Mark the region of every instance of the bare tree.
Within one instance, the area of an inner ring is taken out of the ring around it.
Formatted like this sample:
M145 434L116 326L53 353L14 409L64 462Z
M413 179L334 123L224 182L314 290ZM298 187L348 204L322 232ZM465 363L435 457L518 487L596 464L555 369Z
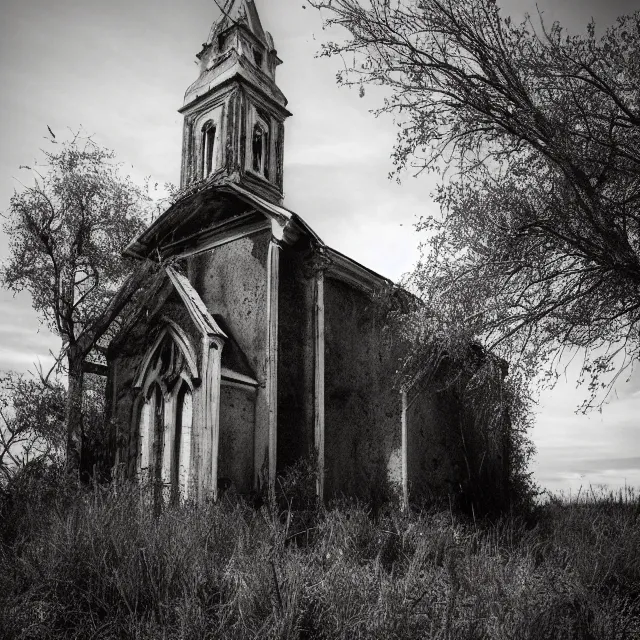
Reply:
M393 113L400 128L393 158L397 173L406 169L443 171L444 179L436 198L442 210L439 216L425 216L418 227L426 232L423 258L409 281L428 303L420 312L455 330L468 332L533 376L542 361L550 362L549 373L555 377L560 355L567 349L585 353L582 370L591 382L585 408L602 399L619 374L637 358L640 335L640 12L621 18L599 38L592 22L584 35L567 35L558 23L546 27L541 17L517 25L503 15L494 0L316 0L312 4L325 10L329 24L345 27L349 35L345 41L325 44L323 54L341 56L346 65L338 80L347 86L373 84L387 86L390 95L378 112Z
M149 263L142 263L134 270L134 265L122 257L123 248L143 227L148 198L142 190L120 175L113 153L98 147L92 140L77 136L45 153L45 163L33 170L34 183L13 194L5 227L10 240L10 254L0 274L3 285L14 291L26 290L31 294L33 306L47 326L63 340L60 361L66 365L68 384L66 403L67 439L66 443L67 465L76 470L81 462L83 431L83 364L86 356L121 311L131 295L144 280L150 268Z

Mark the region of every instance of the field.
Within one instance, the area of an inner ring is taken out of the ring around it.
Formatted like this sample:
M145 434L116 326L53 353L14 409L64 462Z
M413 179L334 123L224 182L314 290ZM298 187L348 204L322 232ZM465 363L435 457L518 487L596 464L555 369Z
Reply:
M509 515L489 522L455 514L444 505L406 514L388 505L373 513L362 505L344 502L321 509L302 503L273 507L253 505L228 495L218 504L169 506L157 517L140 489L132 486L87 489L74 486L63 478L25 479L4 497L0 562L0 639L99 638L200 639L215 638L408 638L524 640L542 638L622 640L640 638L640 499L631 491L616 494L588 491L572 501L549 500L524 516Z

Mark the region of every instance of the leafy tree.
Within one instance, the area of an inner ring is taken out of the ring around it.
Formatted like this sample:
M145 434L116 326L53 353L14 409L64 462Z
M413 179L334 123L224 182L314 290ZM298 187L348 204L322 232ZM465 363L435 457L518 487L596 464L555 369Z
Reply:
M14 193L11 199L5 230L10 238L10 254L0 274L3 285L14 291L26 290L31 294L33 306L47 326L62 339L60 362L65 364L68 378L68 391L66 399L67 465L72 469L80 468L83 441L83 365L87 355L122 310L133 292L140 286L150 268L147 262L132 270L132 264L121 256L124 247L143 227L148 198L143 191L121 175L113 153L99 147L91 140L76 135L69 141L58 145L51 151L44 151L45 163L33 170L34 183Z
M479 337L495 352L502 354L529 377L537 373L541 362L549 362L548 374L555 376L564 350L584 353L582 371L591 381L585 408L599 401L625 367L637 357L640 340L640 12L621 18L599 38L592 21L584 35L568 35L557 22L549 27L541 20L514 24L492 0L338 0L325 2L316 0L311 4L325 9L329 24L346 28L349 38L324 45L324 55L341 55L346 65L338 80L345 85L383 85L390 93L378 112L393 113L400 128L393 157L396 172L436 170L444 175L436 197L441 209L440 216L425 216L418 225L426 234L423 258L409 281L428 304L418 312L426 323L435 316L450 332Z
M62 385L47 380L30 378L11 372L0 377L0 484L6 484L15 474L28 465L45 460L50 461L54 460L64 451L65 435L65 390Z

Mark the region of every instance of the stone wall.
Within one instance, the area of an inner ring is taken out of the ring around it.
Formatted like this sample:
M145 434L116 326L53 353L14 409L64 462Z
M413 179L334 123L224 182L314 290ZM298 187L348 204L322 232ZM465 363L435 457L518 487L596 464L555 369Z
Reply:
M278 337L278 422L277 467L279 473L298 459L310 456L313 452L314 433L313 412L314 382L314 361L313 338L314 327L313 292L313 280L305 270L303 264L304 249L285 246L281 249L280 262Z
M237 491L246 494L253 489L255 403L256 397L256 391L249 388L223 382L221 386L220 425L218 468L218 476L220 480L228 480Z
M215 317L220 316L247 357L250 365L258 381L264 384L265 366L265 352L267 324L266 313L267 299L266 268L270 231L263 231L196 255L188 259L188 270L189 278L211 314Z
M335 279L326 277L325 285L325 496L329 498L343 494L377 501L393 485L398 491L401 478L401 414L400 393L392 386L396 363L384 348L381 332L382 328L377 319L372 300L365 294Z
M459 424L455 401L451 394L446 392L437 393L433 388L433 381L426 380L408 393L409 407L407 411L407 474L409 498L423 499L446 495L458 491L464 475L464 461L461 454Z
M251 479L244 478L240 481L240 468L247 469L246 462L239 462L232 475L236 476L239 487L257 486L264 482L264 475L268 458L268 415L265 386L266 369L267 319L267 256L271 233L265 230L189 258L189 278L213 317L221 317L246 358L259 387L255 393L255 427L253 435L253 466ZM219 464L222 456L231 455L226 451L220 453ZM228 468L228 461L223 463Z

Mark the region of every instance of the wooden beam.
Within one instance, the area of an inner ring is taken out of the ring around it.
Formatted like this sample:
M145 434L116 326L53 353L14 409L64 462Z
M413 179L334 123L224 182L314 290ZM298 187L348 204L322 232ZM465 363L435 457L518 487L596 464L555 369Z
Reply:
M168 265L165 270L175 289L192 319L203 335L216 336L223 338L227 337L211 315L205 304L187 277L174 267ZM174 327L176 334L180 335L182 331L177 324L169 320L165 319L166 322Z
M267 230L270 226L268 221L257 221L240 228L229 230L203 240L197 246L191 247L183 243L178 244L173 255L167 248L166 255L178 259L192 256L235 241L242 238L247 237L256 233Z
M249 376L242 374L222 366L221 372L221 376L223 381L227 381L236 383L242 386L247 386L256 388L259 386L259 382L253 378Z
M402 408L401 415L401 444L402 450L401 454L402 464L402 481L403 503L403 508L408 509L408 439L407 416L408 409L407 394L407 390L402 390L401 395Z
M277 400L278 390L277 379L278 357L278 304L279 282L279 257L281 248L277 240L272 238L269 245L267 264L267 324L266 383L268 419L268 449L269 471L269 499L275 499L277 455Z
M314 286L315 290L314 301L315 316L314 365L314 429L315 449L317 457L317 493L320 501L324 501L325 427L325 341L324 270L320 269L315 273Z
M94 374L107 377L108 373L108 367L109 366L85 360L83 362L82 369L84 373Z

